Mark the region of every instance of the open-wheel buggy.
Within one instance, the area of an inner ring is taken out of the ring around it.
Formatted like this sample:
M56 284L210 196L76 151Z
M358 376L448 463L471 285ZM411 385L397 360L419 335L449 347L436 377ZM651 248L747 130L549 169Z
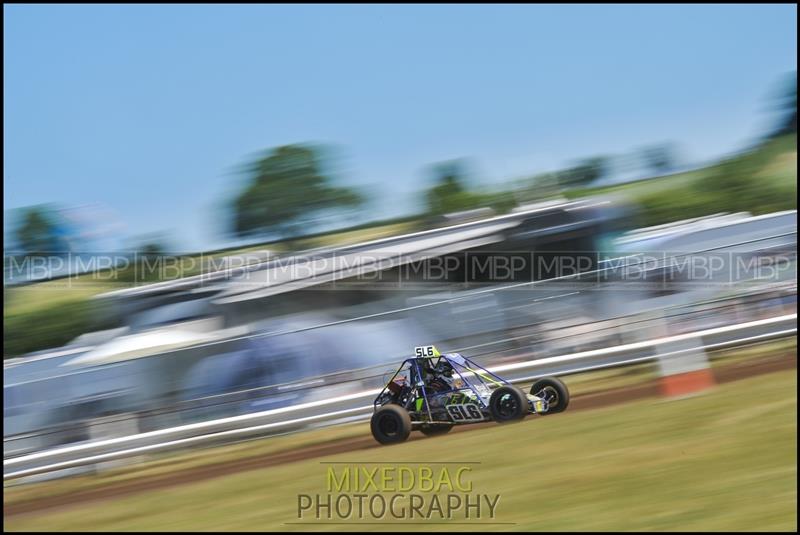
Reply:
M569 393L562 381L552 377L539 378L533 384L528 394L459 353L442 354L433 346L415 347L415 356L404 361L374 401L375 408L371 421L371 430L375 439L382 444L405 442L413 429L429 436L447 433L453 426L493 420L500 423L515 422L532 413L545 415L565 411L569 402Z

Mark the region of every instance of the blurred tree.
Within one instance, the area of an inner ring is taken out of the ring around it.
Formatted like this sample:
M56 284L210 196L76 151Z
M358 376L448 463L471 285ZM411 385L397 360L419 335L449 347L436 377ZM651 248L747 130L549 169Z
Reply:
M605 176L608 171L608 158L605 156L596 156L582 160L576 165L558 173L558 180L564 188L568 188L586 186Z
M456 212L479 207L484 199L482 195L469 191L466 186L466 177L464 162L459 159L432 165L432 173L434 177L434 185L426 192L426 197L429 213L434 214L442 214Z
M165 253L165 249L163 245L157 242L149 242L144 244L141 248L140 253L144 256L148 258L157 258Z
M558 179L562 186L566 188L585 186L590 184L604 177L608 170L608 158L604 156L597 156L590 158L584 159L574 166L558 173Z
M797 108L796 96L797 92L796 81L796 72L792 72L784 80L776 98L776 107L780 115L776 129L771 136L773 137L784 134L796 132Z
M296 236L304 224L309 226L315 216L324 211L357 207L365 201L358 192L351 189L331 186L331 178L325 175L322 170L320 149L302 145L287 145L268 151L266 155L253 163L249 169L253 180L234 201L234 233L239 236L276 233L284 237Z
M26 254L40 254L58 252L62 252L68 249L68 246L59 234L58 228L50 215L51 209L43 205L22 208L22 213L15 231L15 237L19 245Z
M655 174L665 174L674 169L676 165L674 151L671 145L667 144L662 144L643 148L641 154L647 168Z

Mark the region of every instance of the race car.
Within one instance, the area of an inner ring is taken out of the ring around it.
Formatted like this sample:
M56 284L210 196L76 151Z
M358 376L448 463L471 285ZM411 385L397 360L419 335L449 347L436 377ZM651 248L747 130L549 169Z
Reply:
M404 442L415 428L428 436L448 433L453 426L493 420L500 423L518 422L530 413L546 415L564 411L569 403L569 393L565 384L554 377L544 377L536 380L527 394L478 364L458 353L441 354L434 346L421 346L414 349L414 357L405 360L392 376L374 401L374 412L371 419L371 430L374 438L383 445Z

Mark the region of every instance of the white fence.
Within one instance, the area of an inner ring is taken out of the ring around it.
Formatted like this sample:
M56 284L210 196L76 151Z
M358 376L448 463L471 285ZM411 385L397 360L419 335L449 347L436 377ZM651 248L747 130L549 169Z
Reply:
M5 480L149 453L172 450L194 445L219 443L231 439L285 432L315 423L332 422L343 418L366 417L372 412L372 400L379 392L379 388L362 392L261 412L196 423L123 437L52 449L3 460ZM685 340L696 340L704 349L716 349L796 335L796 313L781 316L606 348L495 366L488 369L505 376L513 383L524 382L545 375L557 375L648 361L680 354L683 350L657 354L654 348Z

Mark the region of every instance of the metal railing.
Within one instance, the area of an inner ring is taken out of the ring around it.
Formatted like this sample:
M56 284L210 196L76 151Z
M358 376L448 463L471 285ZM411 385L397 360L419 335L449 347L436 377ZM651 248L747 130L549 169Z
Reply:
M125 412L104 417L104 422L138 421L144 429L153 430L159 429L153 423L162 423L161 427L172 427L198 416L209 417L209 412L216 412L214 419L235 414L242 404L265 402L269 403L281 396L292 394L300 401L312 391L333 385L345 385L347 391L363 390L380 384L390 365L382 364L352 370L340 371L287 383L255 387L179 401L154 409L134 412ZM581 351L597 349L615 343L621 343L632 331L632 327L646 330L655 323L665 320L669 323L684 318L696 321L696 317L709 312L717 313L720 308L736 307L736 317L742 313L742 301L755 298L753 302L745 302L744 312L751 312L750 307L766 297L762 294L738 293L734 295L696 303L673 305L659 311L658 317L640 313L620 315L589 323L577 323L567 326L587 329L581 334L589 340L572 345L571 351ZM551 356L541 351L541 337L547 337L547 343L570 341L575 335L559 333L564 327L542 329L539 324L530 324L517 329L513 336L505 336L499 339L464 346L442 344L451 351L466 353L486 365L534 358L531 350L535 347L536 359ZM26 454L25 448L14 444L23 444L33 439L69 435L71 429L87 425L91 420L67 421L28 432L4 437L4 458Z
M180 426L122 437L48 450L3 460L5 480L149 453L168 451L192 445L221 443L227 440L289 431L309 424L334 421L346 417L367 417L373 408L372 399L381 389L375 388L352 394L325 399L282 408ZM714 349L796 335L796 313L628 344L619 346L506 364L491 367L490 371L505 375L511 382L520 383L545 375L557 375L648 361L677 355L689 350L684 349L656 354L655 349L677 342L694 339L705 349Z

